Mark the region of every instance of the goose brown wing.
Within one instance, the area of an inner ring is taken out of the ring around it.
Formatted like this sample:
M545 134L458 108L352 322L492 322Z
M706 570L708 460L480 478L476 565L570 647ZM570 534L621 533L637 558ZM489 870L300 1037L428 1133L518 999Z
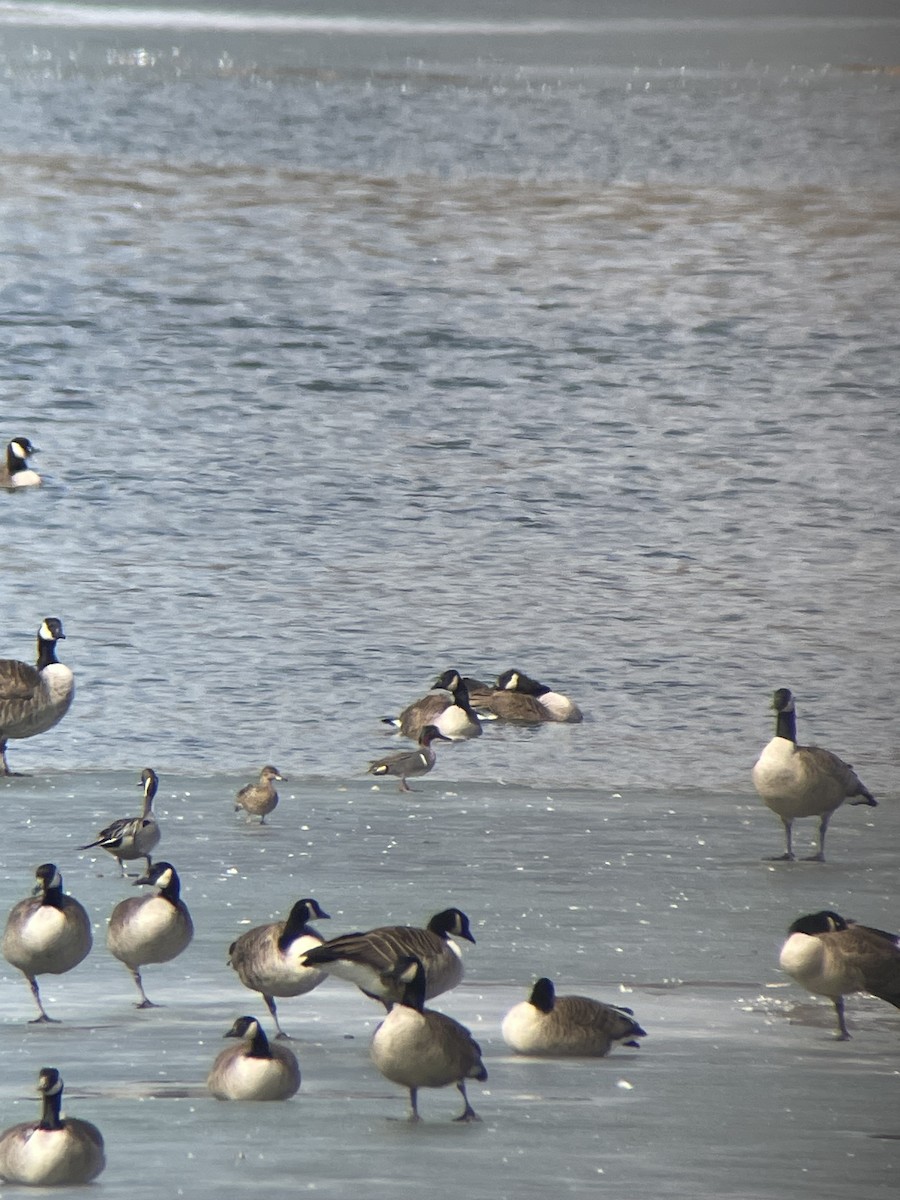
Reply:
M482 1049L467 1027L449 1016L432 1009L425 1009L428 1024L438 1033L444 1052L455 1060L456 1069L460 1078L474 1078L480 1081L487 1080L487 1072L482 1060Z
M871 795L862 783L852 765L846 762L833 752L818 746L805 746L798 749L810 768L821 777L839 780L844 789L847 797L859 794L871 797Z
M346 959L369 967L380 974L394 966L400 956L413 955L425 961L443 946L443 939L428 930L404 926L377 927L366 933L355 933L344 935L326 942L306 955L306 962L317 965Z
M577 996L557 997L553 1012L559 1014L560 1021L570 1022L614 1038L624 1037L630 1033L643 1034L643 1030L628 1012L611 1005L585 997Z
M525 693L499 689L492 693L483 706L501 719L526 723L539 723L548 720L548 712L536 698Z
M401 732L406 736L417 737L424 726L432 723L453 702L450 696L445 692L435 692L428 694L404 709L399 718Z
M854 944L867 991L900 1009L900 939L884 931L865 926L853 925L846 932L854 937Z
M0 662L0 706L4 701L27 700L41 689L42 678L37 669L21 661L3 658ZM2 708L0 708L0 718L2 718Z

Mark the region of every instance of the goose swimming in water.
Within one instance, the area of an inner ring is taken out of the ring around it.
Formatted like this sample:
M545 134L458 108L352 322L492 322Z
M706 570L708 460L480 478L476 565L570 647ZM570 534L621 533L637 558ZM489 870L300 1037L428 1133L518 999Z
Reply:
M225 1037L242 1039L238 1045L227 1048L218 1055L208 1075L207 1086L212 1095L219 1100L240 1101L278 1101L288 1099L298 1092L301 1082L301 1074L297 1059L292 1051L283 1045L271 1045L257 1020L249 1015L237 1019Z
M403 989L397 987L391 973L402 958L414 956L421 962L425 975L425 998L429 999L455 987L462 979L464 970L461 952L452 938L459 937L474 943L468 916L457 908L448 908L432 917L426 928L403 926L378 927L364 933L347 934L327 941L304 956L304 964L318 967L335 976L355 984L366 995L381 1002L388 1008L399 999Z
M288 1037L280 1025L274 997L290 997L304 994L314 989L327 977L324 970L302 965L305 953L323 944L323 940L309 922L313 918L327 920L329 916L312 897L296 901L285 921L266 924L247 930L229 946L229 964L237 973L244 986L261 994L276 1025L278 1039Z
M385 982L398 994L398 1000L377 1028L371 1041L370 1054L376 1067L388 1079L408 1089L410 1104L410 1121L420 1121L417 1099L420 1088L439 1088L455 1084L464 1102L463 1112L455 1120L465 1122L480 1120L469 1102L466 1091L466 1079L487 1080L487 1072L481 1057L480 1047L466 1027L447 1015L425 1008L425 973L421 962L414 956L403 956L391 969Z
M571 699L520 671L511 669L503 672L493 687L470 680L469 693L472 706L482 715L489 714L500 720L524 724L537 724L545 722L568 723L579 723L584 719L580 709Z
M141 783L144 793L144 801L141 815L133 818L120 818L99 832L97 839L79 848L83 850L99 847L107 851L117 859L123 875L127 874L125 861L145 857L148 871L152 865L150 852L158 844L161 835L158 823L152 813L152 804L158 788L158 777L150 767L142 772Z
M435 681L433 688L440 691L433 691L406 707L398 717L383 718L383 722L399 729L402 735L418 741L426 725L435 725L446 740L459 740L480 736L482 732L481 722L470 704L468 691L465 683L458 671L451 669L446 671Z
M15 438L9 442L6 448L5 462L0 465L0 487L11 489L33 486L40 486L42 482L41 476L28 465L27 459L38 452L28 438Z
M66 638L59 618L49 617L42 622L37 634L37 659L35 667L14 659L0 659L0 775L11 775L6 755L8 740L28 738L47 731L59 722L68 711L74 695L74 676L70 669L56 660L56 643Z
M107 946L111 953L128 967L142 998L136 1006L140 1009L158 1007L146 997L141 977L140 967L147 964L168 962L183 952L193 938L193 925L189 911L180 897L180 881L174 867L169 862L159 862L135 882L135 886L148 885L157 887L159 891L151 895L125 899L114 907L107 930Z
M502 1023L502 1036L511 1049L525 1055L605 1057L616 1043L633 1047L639 1046L636 1038L646 1036L645 1032L634 1019L631 1011L580 995L557 996L552 981L542 977L534 985L528 1000L515 1005L506 1015Z
M390 775L400 779L398 790L407 792L411 791L406 781L408 777L417 777L429 773L436 763L436 755L431 743L436 740L449 741L435 725L426 725L422 730L418 743L418 749L399 753L371 761L367 773L381 776Z
M797 919L790 927L779 958L781 968L811 993L829 997L834 1005L838 1026L837 1040L847 1040L850 1036L844 1016L844 996L857 992L867 992L900 1009L900 938L890 933L847 920L832 911L821 911Z
M63 1081L57 1068L45 1067L39 1073L37 1091L41 1098L41 1116L39 1121L17 1124L0 1134L0 1177L8 1182L42 1187L86 1184L96 1178L105 1168L104 1142L99 1129L89 1121L61 1115Z
M776 732L774 738L765 746L752 771L753 783L763 802L780 817L785 831L786 851L778 860L793 861L792 828L794 819L819 816L819 838L818 851L809 861L824 861L825 836L832 813L848 798L852 805L877 806L875 798L860 780L852 767L830 751L813 746L797 745L794 697L788 688L775 690L772 707L776 713Z
M40 1014L31 1023L48 1023L57 1020L48 1016L41 1001L37 976L44 974L63 974L77 966L88 954L92 946L91 922L86 910L74 897L64 894L62 878L54 863L45 863L36 868L37 893L18 902L9 913L2 939L2 953L8 962L22 972L28 982Z

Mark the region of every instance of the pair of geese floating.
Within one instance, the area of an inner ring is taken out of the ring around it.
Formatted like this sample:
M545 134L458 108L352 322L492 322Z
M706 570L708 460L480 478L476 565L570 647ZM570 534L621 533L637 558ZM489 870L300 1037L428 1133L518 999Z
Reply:
M493 686L462 675L458 670L448 669L431 685L434 690L405 708L398 717L383 717L383 722L399 729L404 736L418 740L425 726L434 725L448 740L459 740L479 736L482 731L480 714L489 718L533 724L544 722L579 722L584 718L577 705L566 697L520 671L510 670L503 672Z
M61 875L53 863L45 863L36 868L37 894L18 901L9 914L0 945L6 960L25 975L40 1014L32 1023L53 1022L45 1010L40 995L38 977L45 974L64 974L79 964L91 950L93 941L89 915L77 899L64 893ZM174 960L187 946L194 935L190 913L180 897L180 882L173 865L160 861L134 884L155 886L159 891L142 897L130 897L118 903L111 913L105 941L110 952L130 970L141 998L138 1008L154 1007L143 989L141 966Z
M387 717L382 720L419 744L417 749L387 756L370 762L368 773L399 778L399 790L408 792L407 779L427 774L435 766L436 756L432 745L435 740L456 741L480 736L484 719L531 724L546 722L580 722L584 718L577 704L520 671L508 670L499 676L494 686L464 676L451 668L435 680L432 691L403 710L398 717Z

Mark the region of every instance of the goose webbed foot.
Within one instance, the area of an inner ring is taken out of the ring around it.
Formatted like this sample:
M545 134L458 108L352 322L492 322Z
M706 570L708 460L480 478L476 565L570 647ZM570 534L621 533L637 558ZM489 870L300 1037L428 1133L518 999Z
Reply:
M467 1105L463 1113L452 1120L457 1123L480 1123L482 1120L472 1107Z
M464 1101L465 1106L463 1112L453 1120L458 1123L467 1123L480 1122L481 1119L472 1107L468 1100L466 1089L461 1080L456 1086Z

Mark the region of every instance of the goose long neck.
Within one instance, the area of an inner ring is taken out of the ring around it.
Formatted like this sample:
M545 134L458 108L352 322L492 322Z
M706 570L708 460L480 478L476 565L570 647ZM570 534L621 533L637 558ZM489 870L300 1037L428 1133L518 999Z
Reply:
M18 471L23 469L27 465L26 460L16 453L14 449L14 443L7 444L6 454L7 469L10 475L14 474Z
M420 1013L424 1010L426 983L424 973L418 973L414 979L405 985L399 1002L403 1006Z
M62 883L45 885L40 901L41 905L62 909L63 905L63 894Z
M453 693L455 703L461 708L469 714L474 715L471 705L467 686L460 676L458 684Z
M317 936L314 930L308 926L309 910L303 906L296 910L292 909L286 920L282 931L277 940L279 950L284 953L295 940L304 934L310 934Z
M42 1111L39 1128L43 1130L60 1130L63 1126L61 1116L62 1090L43 1095Z
M36 666L38 671L42 671L46 667L57 662L56 649L56 641L38 637L37 642L37 657Z
M792 710L780 711L777 713L776 728L776 736L790 741L796 744L796 713Z
M171 877L167 884L161 888L158 894L163 898L169 901L172 905L177 907L180 899L180 882L177 875L173 872Z
M255 1034L248 1042L249 1049L248 1052L250 1057L259 1058L271 1058L271 1051L267 1036L260 1026L257 1024Z

